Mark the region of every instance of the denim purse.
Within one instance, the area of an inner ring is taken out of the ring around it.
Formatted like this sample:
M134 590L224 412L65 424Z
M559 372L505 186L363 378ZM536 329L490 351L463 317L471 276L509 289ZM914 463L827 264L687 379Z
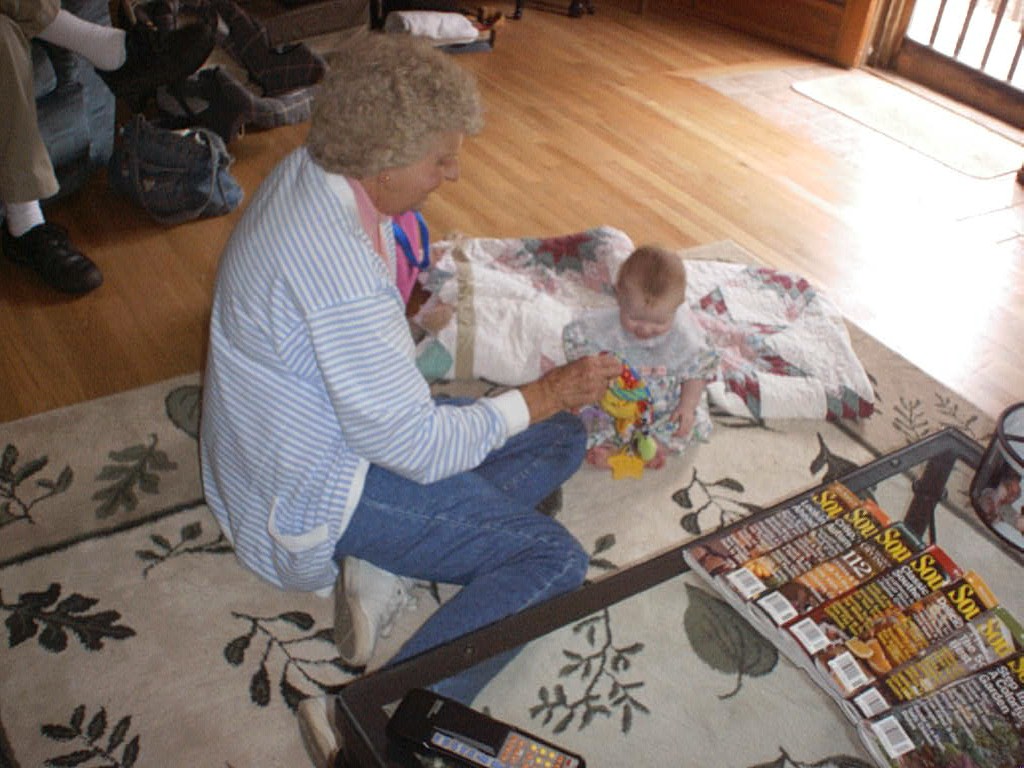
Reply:
M212 131L199 127L177 132L156 126L138 114L120 129L120 139L112 155L108 168L108 178L113 188L129 197L144 208L156 221L166 224L176 224L200 218L223 215L235 209L243 198L243 191L228 169L233 161L221 137Z

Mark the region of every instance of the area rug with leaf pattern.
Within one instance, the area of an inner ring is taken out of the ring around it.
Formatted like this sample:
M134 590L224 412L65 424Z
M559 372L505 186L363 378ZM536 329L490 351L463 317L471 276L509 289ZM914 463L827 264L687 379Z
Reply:
M276 590L241 567L204 503L196 457L201 382L197 374L0 426L0 603L4 636L0 649L0 764L16 766L308 766L296 724L296 707L303 698L333 692L360 673L340 661L331 640L332 600ZM554 642L528 649L530 663L495 679L478 702L553 740L587 746L588 765L867 766L870 760L849 728L811 726L831 704L811 690L799 703L809 718L778 722L766 716L788 677L803 675L753 633L738 629L730 610L696 581L673 582L592 617ZM606 472L585 466L567 483L558 517L592 553L592 579L759 509L949 425L984 443L994 427L988 417L852 325L848 338L874 389L873 414L862 419L771 419L714 409L711 441L636 480L615 480ZM377 667L449 591L426 584L415 587L419 598L369 666ZM757 739L730 740L725 736L730 722L764 722ZM486 391L485 383L439 384L447 392ZM657 751L668 733L679 742L670 755ZM702 246L700 258L715 258L729 248ZM680 700L689 710L686 728L677 725Z

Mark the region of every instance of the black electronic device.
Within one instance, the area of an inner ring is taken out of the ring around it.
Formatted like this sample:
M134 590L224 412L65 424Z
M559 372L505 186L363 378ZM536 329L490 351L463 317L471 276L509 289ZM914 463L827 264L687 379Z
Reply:
M586 768L583 758L508 724L490 717L458 702L423 689L413 689L406 694L387 724L386 731L389 738L403 751L440 756L457 765L478 768Z

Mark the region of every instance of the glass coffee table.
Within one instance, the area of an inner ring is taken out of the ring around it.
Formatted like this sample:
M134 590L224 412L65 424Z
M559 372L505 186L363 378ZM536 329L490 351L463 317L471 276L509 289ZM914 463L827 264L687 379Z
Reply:
M409 765L389 744L384 731L391 712L407 691L428 686L505 650L523 648L499 676L498 688L506 693L488 698L488 688L478 698L493 716L583 755L589 768L611 768L624 765L798 765L842 756L848 765L871 765L851 723L806 674L761 646L756 654L747 651L733 685L709 691L709 686L726 679L714 644L752 644L748 635L725 615L685 564L682 553L691 540L593 581L576 591L531 608L395 666L375 671L346 685L334 699L336 724L342 732L343 748L334 766L388 767ZM901 519L927 541L936 541L965 569L977 569L1013 614L1024 617L1024 606L1017 594L1022 553L1002 545L974 516L966 488L982 457L982 447L955 429L943 430L836 478L860 495L867 490L893 519ZM590 655L568 649L557 655L565 662L557 676L582 677L583 663L605 664L612 694L581 696L581 709L567 699L560 683L525 692L515 707L507 694L536 657L529 652L535 645L554 642L562 648L588 635L591 649L602 644L595 632L609 635L613 610L619 612L619 634L626 635L650 622L664 623L667 646L677 639L667 627L685 624L691 642L709 629L729 633L699 642L696 651L682 647L649 671L644 693L659 694L660 710L653 714L628 678L639 644L621 646ZM611 745L585 727L595 717L614 720L613 737L632 730L635 743L622 752L622 744ZM800 492L759 514L808 498L821 485ZM683 612L666 619L664 608L690 601ZM691 665L696 653L711 664ZM661 607L655 612L644 606L654 601ZM701 669L719 666L713 670L703 679Z

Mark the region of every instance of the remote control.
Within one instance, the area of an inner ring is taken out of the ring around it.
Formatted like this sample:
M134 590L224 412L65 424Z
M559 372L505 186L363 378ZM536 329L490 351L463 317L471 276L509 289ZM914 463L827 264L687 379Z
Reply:
M443 756L457 765L485 768L586 768L583 758L508 724L492 718L453 700L423 689L412 689L403 699L387 724L386 733L401 750Z

